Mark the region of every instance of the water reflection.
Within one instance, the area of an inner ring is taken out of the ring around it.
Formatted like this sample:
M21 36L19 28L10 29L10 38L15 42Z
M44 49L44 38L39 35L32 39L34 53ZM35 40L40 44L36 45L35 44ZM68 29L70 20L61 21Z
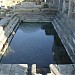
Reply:
M57 35L57 34L54 29L52 23L22 23L19 28L9 47L11 48L6 51L11 51L7 53L9 54L6 54L1 61L1 63L12 63L10 64L14 63L21 64L19 63L23 64L21 63L31 64L35 63L36 64L39 66L48 67L50 63L51 64L52 63L63 64L68 63L66 64L72 63L65 50L58 36Z
M59 64L72 64L72 62L67 53L62 43L61 42L61 41L58 36L55 30L54 29L53 25L51 24L53 23L46 25L44 25L40 28L45 30L45 34L48 35L54 35L54 43L52 49L53 57L56 63Z
M44 24L41 26L42 27L40 28L44 30L46 35L49 36L47 35L51 35L55 36L56 33L53 27L52 23L47 23L45 24Z
M41 22L40 24L36 23L32 24L34 23L22 23L22 26L21 24L20 29L25 33L33 33L37 31L41 28Z
M71 60L68 55L61 42L61 41L57 35L55 35L54 40L55 40L53 46L52 50L54 59L55 60L57 64L72 64Z

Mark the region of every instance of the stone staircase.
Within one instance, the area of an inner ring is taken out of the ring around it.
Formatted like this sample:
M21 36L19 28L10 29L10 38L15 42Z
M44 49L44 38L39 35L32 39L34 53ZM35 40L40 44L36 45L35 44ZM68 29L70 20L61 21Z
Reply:
M60 17L55 17L54 21L52 22L54 27L58 34L65 48L73 63L75 63L75 34L74 36L75 32L74 34L75 30L74 32L75 28L74 23L72 22L67 18L62 17L58 18ZM68 19L68 20L67 21L67 19ZM65 23L65 21L66 21L66 22Z
M16 31L18 26L19 26L19 20L20 22L19 18L14 15L12 17L6 18L1 20L0 23L0 61L5 52L9 44L12 39L13 35L14 37L15 31Z
M54 14L55 16L58 11L58 9L54 8L44 8L43 6L45 3L44 2L39 5L36 4L36 2L23 2L19 5L16 5L13 10L15 14L18 14L20 19L21 20L25 22L51 22L52 20L52 16L53 18ZM47 3L46 2L46 4L47 4Z
M40 6L42 5L36 5L36 2L23 2L19 5L17 5L13 8L16 10L26 10L30 9L28 10L32 9L36 9L36 10L42 7Z
M18 15L20 19L21 20L25 22L50 22L54 19L53 18L57 12L59 10L47 9L40 9L42 10L38 10L26 11L27 10L21 11L16 11L15 14L19 14Z

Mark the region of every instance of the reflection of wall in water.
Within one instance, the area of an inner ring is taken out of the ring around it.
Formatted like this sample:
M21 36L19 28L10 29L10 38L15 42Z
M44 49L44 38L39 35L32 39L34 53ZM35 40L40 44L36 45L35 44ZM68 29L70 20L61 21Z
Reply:
M21 23L20 27L20 31L21 30L25 33L29 32L28 33L30 32L31 33L35 32L40 29L41 25L41 23L37 24L39 23Z
M50 24L45 24L41 26L41 29L45 30L45 34L48 35L53 35L54 37L54 42L52 50L54 59L55 60L57 64L67 64L72 63L63 45L61 42L61 41L58 36L55 30L54 29L53 25L51 24L53 23L48 23Z
M62 43L61 42L61 41L58 36L59 35L55 35L54 38L54 43L52 51L53 52L54 60L55 60L57 64L71 64L72 63L64 47Z

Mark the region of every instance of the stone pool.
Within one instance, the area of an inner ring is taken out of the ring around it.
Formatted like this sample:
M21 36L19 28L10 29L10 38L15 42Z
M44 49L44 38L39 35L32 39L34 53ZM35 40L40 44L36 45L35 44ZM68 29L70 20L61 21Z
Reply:
M1 63L10 64L29 64L29 65L33 64L37 64L37 66L42 67L48 67L50 63L51 64L70 64L72 63L64 47L61 42L61 41L58 36L56 32L53 27L52 23L51 22L49 23L44 22L42 23L33 23L29 22L31 23L21 23L14 37L11 42L9 48L8 46L7 52L6 52L1 60Z

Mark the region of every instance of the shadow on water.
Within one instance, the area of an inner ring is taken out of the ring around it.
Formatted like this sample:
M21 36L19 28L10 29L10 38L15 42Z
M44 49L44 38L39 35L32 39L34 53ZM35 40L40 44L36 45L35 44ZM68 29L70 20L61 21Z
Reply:
M43 25L43 27L41 28L45 30L45 34L48 35L54 35L54 42L52 48L52 50L53 58L57 65L58 64L72 64L72 62L67 53L60 39L59 38L59 37L54 28L52 24L52 23L47 25Z
M16 34L13 39L6 53L3 58L2 57L1 63L14 64L14 63L17 64L21 64L19 63L23 64L22 63L30 65L33 64L37 64L38 67L48 67L50 63L51 64L56 64L54 63L61 64L70 64L72 63L66 51L61 42L61 41L58 36L53 27L52 23L22 23L16 33Z

